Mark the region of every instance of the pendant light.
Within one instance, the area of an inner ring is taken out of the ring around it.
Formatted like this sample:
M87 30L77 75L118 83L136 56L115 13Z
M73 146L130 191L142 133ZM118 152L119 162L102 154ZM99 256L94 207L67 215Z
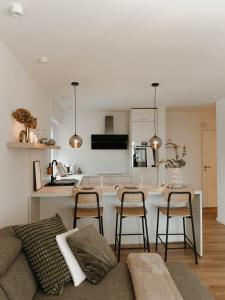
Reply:
M76 114L76 87L80 85L79 84L78 82L72 82L71 84L74 88L75 104L74 109L75 115L75 119L74 123L75 127L75 133L74 135L70 137L69 142L70 146L73 148L80 148L82 144L82 140L80 136L76 134L76 119L77 121Z
M157 88L159 85L159 83L152 83L152 87L154 87L154 120L154 132L155 132L154 136L150 138L149 143L151 148L155 150L159 149L161 147L162 143L162 141L160 137L158 137L158 108L156 106L156 100Z

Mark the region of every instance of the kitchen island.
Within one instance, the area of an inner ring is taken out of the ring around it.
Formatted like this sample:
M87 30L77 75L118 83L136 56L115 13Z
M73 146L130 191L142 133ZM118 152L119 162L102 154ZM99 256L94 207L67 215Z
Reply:
M72 228L73 220L74 201L72 197L72 186L56 186L54 187L42 187L38 192L33 192L30 201L29 213L31 222L50 217L57 213L62 217L64 223L68 228ZM116 196L115 186L102 186L102 192L103 196L102 205L104 208L103 220L104 226L104 236L110 244L114 244L115 220L115 206L120 204L120 203ZM144 186L142 187L148 191L148 197L146 200L146 207L148 211L147 220L148 218L149 239L151 243L155 243L156 229L157 207L160 206L166 206L166 201L163 196L162 189L156 186ZM197 249L198 255L203 256L202 229L202 191L195 191L195 196L193 200L193 208L195 228ZM141 223L139 218L132 217L126 219L123 226L124 232L141 232ZM175 218L170 221L170 225L169 229L171 233L178 232L182 233L183 227L182 222L182 218ZM127 244L135 244L142 243L142 237L134 236L122 237L122 243ZM97 228L97 221L94 219L80 219L78 222L78 227L82 227L88 224L93 224ZM160 218L159 231L165 233L166 225L166 218L162 215ZM189 220L187 220L186 227L187 234L192 241L191 229ZM171 237L170 241L181 241L183 237Z

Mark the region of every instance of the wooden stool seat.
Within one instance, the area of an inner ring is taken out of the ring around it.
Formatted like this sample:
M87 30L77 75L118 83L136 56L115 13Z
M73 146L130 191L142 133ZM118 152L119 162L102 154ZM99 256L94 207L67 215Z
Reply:
M95 218L98 217L98 208L77 208L77 210L76 217L79 218L84 218L91 217ZM100 216L104 215L103 214L103 207L99 207L100 211Z
M134 216L139 217L143 217L145 216L144 212L144 208L142 207L123 207L123 217L126 217L130 216L128 217ZM116 206L116 211L120 216L121 212L121 207ZM145 209L146 214L147 214L147 210Z
M169 209L169 217L178 217L178 216L182 217L186 217L190 216L190 209L187 207L174 207ZM164 215L167 215L167 208L165 207L159 207L159 211Z

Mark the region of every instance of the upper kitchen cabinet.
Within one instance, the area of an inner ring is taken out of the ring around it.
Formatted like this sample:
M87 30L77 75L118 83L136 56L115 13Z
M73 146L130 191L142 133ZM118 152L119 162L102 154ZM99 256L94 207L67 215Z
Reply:
M134 122L154 122L154 109L150 108L144 108L146 109L138 108L133 108L131 112L131 121Z
M131 127L131 136L132 142L145 142L149 140L154 134L154 123L152 122L132 122Z
M147 108L143 109L142 109L135 108L131 110L130 115L130 131L131 141L134 142L141 142L148 141L150 137L154 135L154 109Z

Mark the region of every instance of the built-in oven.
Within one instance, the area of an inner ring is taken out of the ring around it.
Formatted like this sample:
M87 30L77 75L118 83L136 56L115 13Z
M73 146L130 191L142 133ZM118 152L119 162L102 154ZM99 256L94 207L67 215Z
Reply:
M146 141L142 141L144 142L133 142L132 145L132 167L141 168L146 168L151 166L154 165L153 157L151 149Z

